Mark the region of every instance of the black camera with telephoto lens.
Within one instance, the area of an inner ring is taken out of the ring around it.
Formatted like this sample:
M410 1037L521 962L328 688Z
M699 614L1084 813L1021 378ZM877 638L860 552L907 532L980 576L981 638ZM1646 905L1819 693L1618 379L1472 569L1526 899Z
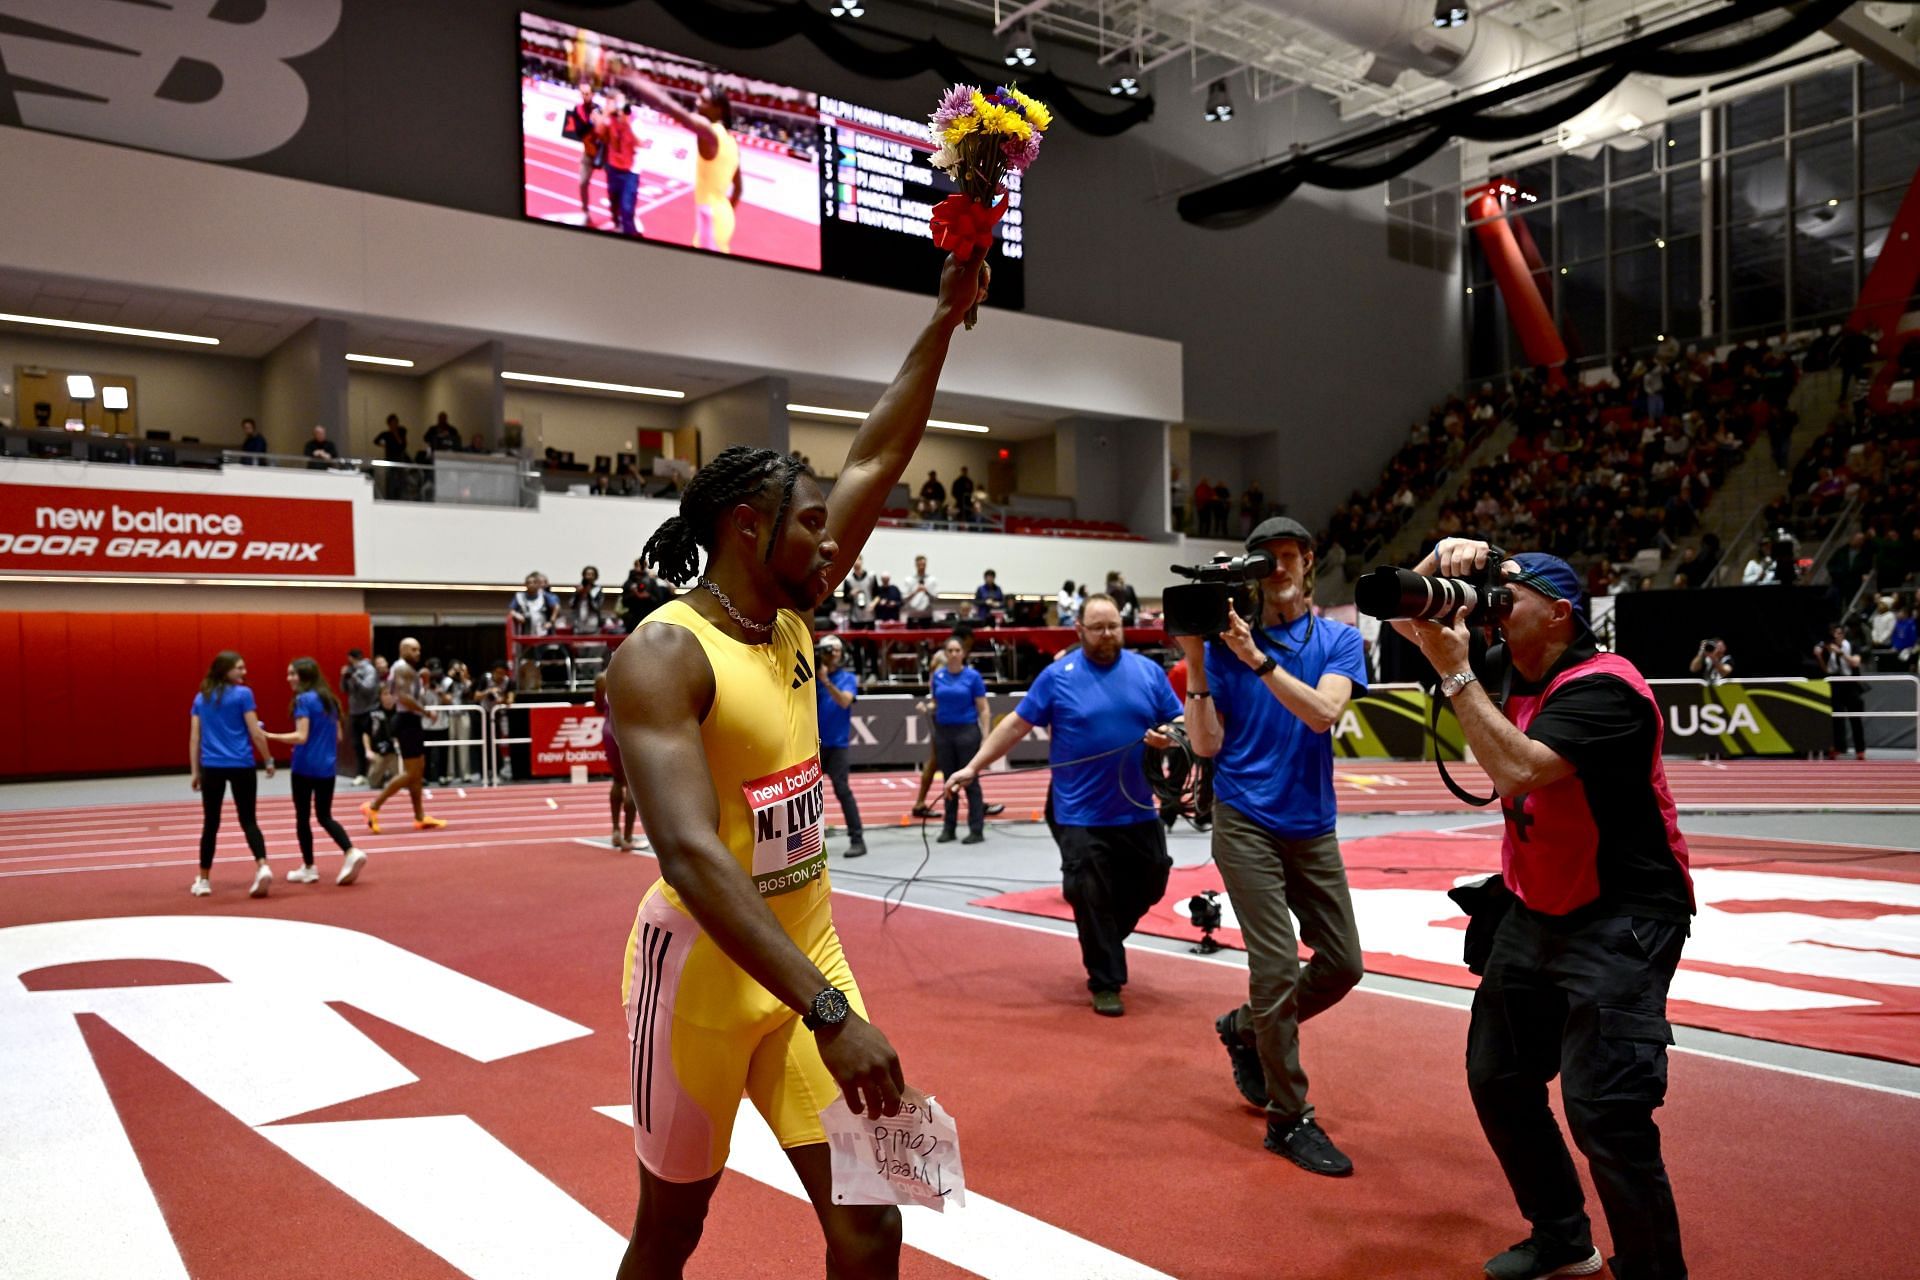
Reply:
M1354 590L1357 610L1384 621L1412 619L1448 623L1462 621L1469 626L1497 625L1510 614L1514 598L1512 589L1501 577L1500 566L1507 556L1496 548L1490 548L1484 569L1474 579L1431 576L1396 567L1381 567L1359 578Z
M1255 623L1252 594L1246 584L1263 579L1275 571L1276 559L1269 551L1257 550L1236 556L1218 552L1206 566L1169 566L1171 571L1193 581L1164 590L1162 600L1165 631L1169 637L1189 636L1212 638L1229 630L1229 606L1243 618Z

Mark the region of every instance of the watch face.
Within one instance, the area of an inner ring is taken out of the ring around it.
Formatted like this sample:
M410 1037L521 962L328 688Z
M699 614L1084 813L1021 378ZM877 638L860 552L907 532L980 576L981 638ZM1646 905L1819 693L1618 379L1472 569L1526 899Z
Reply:
M815 997L812 1003L812 1012L815 1019L822 1023L831 1025L843 1022L850 1012L850 1005L845 995L836 988L828 988Z

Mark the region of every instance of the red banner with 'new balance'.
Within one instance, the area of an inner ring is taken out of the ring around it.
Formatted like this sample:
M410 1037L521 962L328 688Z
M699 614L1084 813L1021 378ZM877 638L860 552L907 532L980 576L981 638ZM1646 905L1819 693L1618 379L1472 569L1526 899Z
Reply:
M9 484L0 486L0 570L57 573L120 572L124 573L349 577L356 573L351 501L208 494L125 491Z
M562 704L528 706L531 761L530 772L535 776L569 776L574 766L586 766L590 775L611 776L605 744L605 717L591 707L575 707Z

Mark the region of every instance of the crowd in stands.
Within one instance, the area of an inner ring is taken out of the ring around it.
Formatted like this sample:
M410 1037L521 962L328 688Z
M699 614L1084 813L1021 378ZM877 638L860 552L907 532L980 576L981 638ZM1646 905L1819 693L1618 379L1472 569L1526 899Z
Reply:
M1546 550L1588 568L1590 588L1597 594L1648 585L1652 575L1639 569L1619 573L1650 548L1663 560L1696 530L1700 515L1733 468L1763 435L1781 463L1794 427L1788 402L1799 373L1788 356L1750 343L1730 349L1725 358L1668 344L1644 361L1615 360L1610 378L1566 384L1538 372L1516 375L1503 391L1490 384L1436 406L1387 467L1371 494L1356 494L1333 516L1322 551L1323 571L1346 560L1364 568L1424 500L1443 490L1449 494L1436 519L1435 535L1483 537L1499 545ZM1494 430L1511 423L1515 438L1501 455L1463 475L1458 472L1468 453ZM1690 551L1680 585L1702 586L1717 557L1717 544Z

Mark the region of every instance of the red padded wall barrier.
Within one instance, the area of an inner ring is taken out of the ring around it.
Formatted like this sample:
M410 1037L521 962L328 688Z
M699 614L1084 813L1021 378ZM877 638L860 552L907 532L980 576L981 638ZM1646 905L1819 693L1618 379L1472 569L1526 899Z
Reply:
M365 614L0 613L0 779L186 768L191 701L215 653L232 648L243 654L263 725L274 731L291 730L285 670L295 657L313 657L332 683L350 647L371 650L371 619Z

